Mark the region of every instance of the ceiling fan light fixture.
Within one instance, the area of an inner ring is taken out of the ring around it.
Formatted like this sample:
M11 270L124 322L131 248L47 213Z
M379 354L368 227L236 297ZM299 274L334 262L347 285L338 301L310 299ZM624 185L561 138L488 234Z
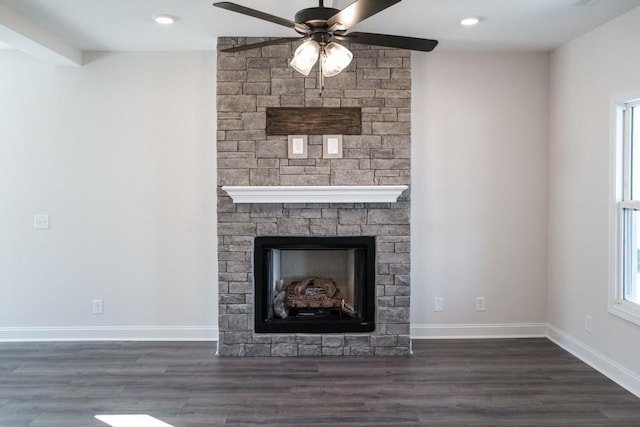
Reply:
M312 39L309 39L305 41L295 50L293 58L289 65L298 72L306 76L308 75L318 59L320 51L320 46L318 42Z
M322 66L322 72L325 77L331 77L336 75L348 67L352 60L353 56L352 52L344 46L334 42L331 42L325 46L321 56Z

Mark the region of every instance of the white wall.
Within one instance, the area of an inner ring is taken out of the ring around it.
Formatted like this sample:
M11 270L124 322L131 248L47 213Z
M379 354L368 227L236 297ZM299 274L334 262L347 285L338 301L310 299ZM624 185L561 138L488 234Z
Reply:
M553 53L551 64L551 118L549 217L549 275L548 314L552 338L617 379L640 394L640 328L607 312L609 243L610 181L611 103L613 97L640 89L640 7L567 44ZM593 333L587 333L584 328L585 313L593 317Z
M413 55L412 182L412 290L411 311L412 335L416 337L452 336L475 336L544 335L546 319L546 280L548 97L549 55L544 53L437 53ZM486 312L476 312L474 302L477 296L486 297ZM444 312L433 312L435 297L444 297Z
M0 293L0 338L206 338L214 335L217 322L217 296L215 264L215 53L95 53L86 66L72 69L47 66L10 51L0 54ZM546 174L548 59L547 54L433 54L414 54L413 145L413 295L412 318L414 336L539 334L545 318ZM51 214L51 230L38 231L31 226L34 213ZM91 315L91 299L105 299L105 315ZM487 312L477 313L474 307L476 296L486 296ZM445 312L433 313L433 297L445 297Z
M215 209L215 53L88 53L88 64L80 68L56 68L36 61L16 52L0 51L0 339L57 338L211 338L216 335L217 311ZM49 213L51 224L50 230L33 230L33 214ZM104 299L104 315L92 315L92 299Z

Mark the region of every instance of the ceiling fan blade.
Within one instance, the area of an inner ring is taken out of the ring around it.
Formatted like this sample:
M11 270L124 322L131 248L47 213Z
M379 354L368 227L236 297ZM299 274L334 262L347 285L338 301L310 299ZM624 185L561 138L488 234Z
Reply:
M270 22L284 26L289 28L298 29L302 31L307 32L309 29L305 24L298 24L293 21L283 18L250 8L230 2L218 2L213 4L213 6L239 13Z
M337 39L346 40L357 43L371 45L389 47L412 50L428 52L432 51L438 44L437 40L391 35L380 34L374 33L354 32L344 35L336 36Z
M293 37L281 38L255 43L223 49L220 51L225 52L230 52L228 53L243 51L273 45L285 43L291 41L295 41L300 40L306 38L306 36L301 37Z
M357 0L327 20L327 27L332 27L337 24L336 29L339 30L345 30L375 14L397 3L402 0Z

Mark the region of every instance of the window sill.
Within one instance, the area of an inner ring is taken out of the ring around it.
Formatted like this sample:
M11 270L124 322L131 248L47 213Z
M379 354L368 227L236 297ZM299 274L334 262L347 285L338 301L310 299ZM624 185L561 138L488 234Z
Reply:
M609 312L610 313L623 319L640 326L640 306L630 303L625 302L623 303L615 303L609 306Z

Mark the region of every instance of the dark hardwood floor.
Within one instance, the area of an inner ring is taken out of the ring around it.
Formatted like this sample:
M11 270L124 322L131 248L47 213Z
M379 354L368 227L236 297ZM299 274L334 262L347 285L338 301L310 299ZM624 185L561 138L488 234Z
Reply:
M107 426L93 417L98 414L147 414L176 427L232 425L305 426L383 426L470 425L474 426L581 425L640 426L640 400L546 339L502 339L498 340L452 340L414 341L414 355L410 357L272 358L219 358L214 356L215 342L164 342L0 343L0 427L36 426L76 427Z

